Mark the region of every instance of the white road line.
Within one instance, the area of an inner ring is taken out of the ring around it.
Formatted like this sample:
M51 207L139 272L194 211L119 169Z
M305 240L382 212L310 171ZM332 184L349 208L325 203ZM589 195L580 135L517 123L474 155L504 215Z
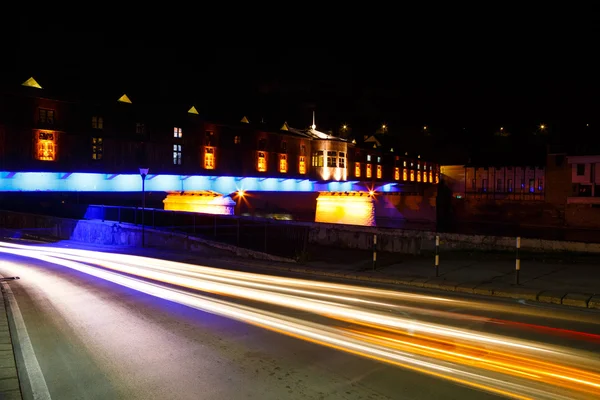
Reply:
M25 368L30 385L34 400L51 400L51 398L46 382L37 359L29 336L26 327L24 320L17 302L11 289L8 283L2 282L3 288L11 316L13 320L16 331L17 340L12 342L17 344L24 360Z

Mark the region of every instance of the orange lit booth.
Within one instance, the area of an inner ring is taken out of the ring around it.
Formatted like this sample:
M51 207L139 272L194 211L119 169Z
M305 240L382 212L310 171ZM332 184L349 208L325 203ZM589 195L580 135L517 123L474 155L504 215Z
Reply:
M331 223L355 225L368 226L375 226L375 209L374 198L367 192L321 192L317 198L317 202L315 222Z
M225 215L234 215L236 203L231 197L223 195L219 193L211 191L202 191L198 192L168 192L167 196L163 201L165 210L193 212L199 213Z

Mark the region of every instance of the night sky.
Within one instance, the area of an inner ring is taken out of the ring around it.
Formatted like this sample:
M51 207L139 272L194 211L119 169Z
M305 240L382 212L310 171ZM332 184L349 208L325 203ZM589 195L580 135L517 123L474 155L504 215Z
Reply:
M346 37L337 33L337 40L287 40L274 31L270 41L250 39L240 35L237 41L203 40L197 28L165 36L153 28L127 25L126 33L93 26L53 23L52 46L42 46L34 52L30 45L48 28L44 26L21 25L16 61L8 78L23 81L33 74L46 87L67 92L85 91L105 96L127 92L131 98L150 102L171 101L186 104L194 103L209 117L239 119L245 114L253 121L261 118L278 124L286 120L293 126L306 127L311 123L312 110L316 110L318 129L335 130L344 122L360 133L372 133L384 122L393 134L411 135L424 125L438 135L459 135L472 139L490 135L501 126L517 136L532 133L541 122L562 133L597 123L600 106L600 70L596 61L598 30L593 20L587 18L583 24L549 22L542 25L525 24L527 30L518 30L510 24L466 28L460 24L417 30L390 36L391 28L366 40L358 40L356 35Z

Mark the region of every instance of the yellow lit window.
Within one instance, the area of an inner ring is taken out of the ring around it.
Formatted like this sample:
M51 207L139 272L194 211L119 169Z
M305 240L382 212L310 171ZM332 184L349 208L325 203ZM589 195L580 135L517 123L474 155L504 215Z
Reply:
M306 163L305 158L304 156L300 156L299 159L299 173L301 174L305 174L306 172Z
M236 144L236 145L241 143L241 136L237 135L235 136L234 137L234 144Z
M406 181L408 179L407 176L407 169L403 169L403 181Z
M92 140L92 159L97 160L98 160L102 159L103 153L103 138L101 137L93 137Z
M429 179L430 183L433 183L433 173L431 170L429 173Z
M361 166L359 162L356 162L355 165L355 177L360 177L361 175Z
M95 129L103 129L103 117L96 116L92 116L92 128Z
M406 167L407 166L407 162L405 161L403 161L403 166Z
M37 144L37 159L45 161L55 161L56 155L55 136L53 132L39 132Z
M371 178L372 176L372 166L371 164L367 164L366 167L366 178Z
M415 175L414 170L411 170L410 173L410 181L414 181L415 179Z
M377 165L377 179L381 179L382 177L382 167L381 165Z
M285 154L280 154L279 157L279 172L282 173L286 173L287 171L288 166L287 163L287 155Z
M435 183L438 184L439 182L439 175L440 174L436 173L435 178Z
M428 175L426 171L423 171L423 182L426 183L427 183L428 179Z
M215 151L214 147L205 146L204 161L204 168L207 169L211 170L215 169Z
M399 167L395 167L394 172L394 178L395 180L399 180L400 178L400 171Z
M417 171L417 182L421 182L421 171Z
M266 154L263 152L258 152L257 166L257 170L260 172L266 172L267 170Z

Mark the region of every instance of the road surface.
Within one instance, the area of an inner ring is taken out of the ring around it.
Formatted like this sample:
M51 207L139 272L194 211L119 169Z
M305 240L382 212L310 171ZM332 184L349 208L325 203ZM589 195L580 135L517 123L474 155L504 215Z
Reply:
M430 292L408 289L396 290L224 271L149 258L0 243L0 274L5 277L18 276L22 279L2 284L11 290L10 304L17 305L26 329L18 332L18 365L25 397L41 393L52 399L386 399L589 398L600 395L600 313L583 310Z

